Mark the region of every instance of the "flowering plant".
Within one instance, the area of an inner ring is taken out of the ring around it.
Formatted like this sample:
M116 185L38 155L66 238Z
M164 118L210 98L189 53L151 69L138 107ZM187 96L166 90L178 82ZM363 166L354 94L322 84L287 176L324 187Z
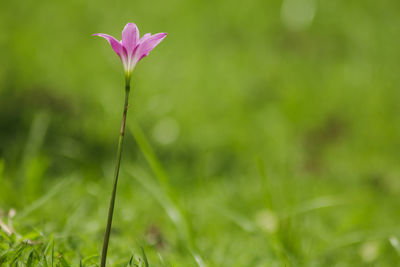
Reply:
M139 31L137 27L134 23L127 23L122 32L122 40L119 41L111 35L99 33L93 35L98 36L105 38L120 58L123 64L125 72L125 102L123 111L123 115L117 151L117 161L115 169L113 189L112 190L108 215L106 230L104 237L104 239L101 260L101 267L105 267L109 240L111 229L114 207L117 187L120 164L121 161L122 147L124 137L130 90L130 81L132 72L139 61L145 57L166 37L167 33L160 33L153 35L147 33L141 38L139 38Z

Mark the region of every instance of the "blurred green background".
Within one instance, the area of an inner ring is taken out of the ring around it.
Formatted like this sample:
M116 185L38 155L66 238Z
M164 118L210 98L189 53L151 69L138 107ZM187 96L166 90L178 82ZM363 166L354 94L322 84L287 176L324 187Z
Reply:
M343 1L292 0L206 1L77 1L24 0L0 2L0 215L3 222L12 221L16 230L12 239L3 233L0 239L0 262L25 262L32 248L42 252L52 242L57 255L75 267L82 259L85 266L96 266L101 246L107 211L124 97L122 64L106 41L90 35L99 31L119 38L124 25L134 21L142 33L168 32L168 37L135 68L126 139L109 253L109 266L125 266L132 254L138 257L140 245L144 247L151 266L394 266L400 261L400 201L400 105L399 46L400 2L385 0ZM35 241L17 254L24 239ZM6 219L10 208L17 212L13 218Z

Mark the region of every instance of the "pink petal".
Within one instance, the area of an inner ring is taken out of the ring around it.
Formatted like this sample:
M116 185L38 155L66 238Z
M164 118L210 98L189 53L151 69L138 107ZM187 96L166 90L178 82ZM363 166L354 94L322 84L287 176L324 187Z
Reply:
M167 33L159 33L149 37L148 38L145 34L142 39L145 38L144 41L140 41L139 46L138 46L136 51L135 52L135 59L136 57L138 62L140 60L144 57L148 55L151 50L152 50L166 37Z
M135 23L128 23L124 28L124 29L122 32L122 44L126 49L129 55L132 53L135 47L139 40L139 31Z
M151 33L146 33L141 39L140 37L139 44L142 43L146 40L151 37Z
M95 36L99 36L104 38L109 42L113 49L118 55L122 61L125 67L127 64L127 59L128 61L127 54L127 53L125 49L119 41L112 36L111 36L107 34L98 33L96 34L92 34Z
M99 36L105 38L110 44L115 52L121 57L124 53L123 48L120 42L112 36L108 35L109 34L98 33L97 34L93 34L93 36Z

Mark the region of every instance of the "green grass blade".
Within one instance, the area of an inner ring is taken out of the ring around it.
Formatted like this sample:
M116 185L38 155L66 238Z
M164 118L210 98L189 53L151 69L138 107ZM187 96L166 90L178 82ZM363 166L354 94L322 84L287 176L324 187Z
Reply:
M19 213L16 214L15 219L16 220L20 220L45 204L55 196L56 196L58 192L59 192L72 181L72 179L66 178L62 180L52 188L43 196L35 201L30 205Z
M167 208L166 211L177 227L177 229L180 229L181 234L189 245L189 250L192 251L192 255L199 266L204 266L204 262L201 258L200 253L198 253L189 224L186 217L184 213L180 208L177 202L176 198L177 194L174 192L170 186L169 179L160 161L156 155L145 135L139 125L134 122L129 123L129 128L133 134L134 137L137 142L140 149L144 155L147 161L155 175L159 183L164 194L164 199L167 199L169 204L165 206L161 201L160 204L165 208ZM147 182L140 178L143 184L149 185ZM154 187L152 190L154 196ZM155 196L159 201L159 197Z
M145 267L149 267L149 265L147 257L145 252L143 248L144 247L140 247L142 255L145 265Z

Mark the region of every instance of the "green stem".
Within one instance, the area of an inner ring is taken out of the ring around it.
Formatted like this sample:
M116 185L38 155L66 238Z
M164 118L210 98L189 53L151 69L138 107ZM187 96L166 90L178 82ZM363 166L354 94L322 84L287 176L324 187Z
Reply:
M104 237L102 253L101 260L101 267L106 267L106 260L109 240L112 223L116 193L119 173L121 158L123 141L124 139L126 120L128 107L130 88L130 76L126 76L125 95L125 101L121 126L120 134L118 144L117 159L114 176L114 181L113 188L111 196L109 209L108 214L107 224L106 231Z

